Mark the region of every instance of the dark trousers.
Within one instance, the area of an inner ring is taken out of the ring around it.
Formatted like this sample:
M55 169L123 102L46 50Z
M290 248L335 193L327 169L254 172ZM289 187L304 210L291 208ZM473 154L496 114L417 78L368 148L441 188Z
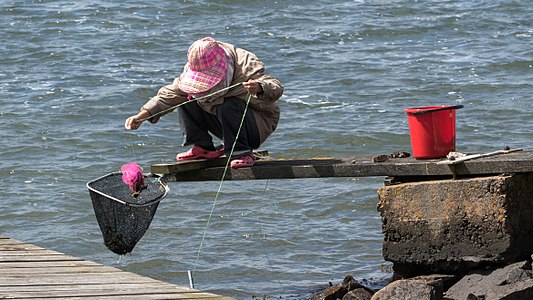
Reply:
M189 145L197 145L206 148L213 146L212 137L210 133L217 137L223 141L225 154L229 155L239 128L246 105L244 101L235 97L224 98L224 103L214 107L214 115L203 110L196 101L192 101L178 108L179 121L181 129L184 135L184 146ZM234 153L242 155L250 153L254 149L260 148L260 137L256 122L252 110L248 109L235 146Z

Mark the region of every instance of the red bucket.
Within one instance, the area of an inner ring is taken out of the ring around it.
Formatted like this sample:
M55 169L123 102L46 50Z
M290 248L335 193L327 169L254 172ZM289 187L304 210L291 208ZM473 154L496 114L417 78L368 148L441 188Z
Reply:
M462 105L454 106L430 106L404 109L408 116L408 121L410 132L410 136L413 156L418 159L443 158L450 152L455 151L456 134L455 123L455 110L463 107Z

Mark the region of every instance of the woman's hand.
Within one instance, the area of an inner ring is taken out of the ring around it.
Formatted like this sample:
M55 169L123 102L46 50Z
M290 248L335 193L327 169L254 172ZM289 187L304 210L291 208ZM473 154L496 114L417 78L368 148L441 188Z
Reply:
M125 128L129 130L134 130L138 129L141 125L143 121L140 121L147 118L151 115L148 111L143 109L143 110L136 115L131 116L125 120Z
M135 116L131 116L125 120L125 128L129 130L134 130L138 129L141 125L142 123L137 116L138 115L133 115Z
M260 83L254 80L250 80L248 81L243 83L244 88L251 94L254 95L261 94L263 91L262 87Z

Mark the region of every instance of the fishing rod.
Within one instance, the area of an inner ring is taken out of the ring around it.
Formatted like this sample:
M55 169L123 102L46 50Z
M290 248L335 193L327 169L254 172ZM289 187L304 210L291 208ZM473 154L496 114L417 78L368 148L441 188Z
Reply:
M186 101L173 106L163 110L148 117L143 118L138 120L135 120L136 123L140 123L150 119L157 116L164 114L173 110L192 101L198 101L218 94L233 88L239 85L243 84L243 82L241 82L221 89L210 94L206 95L196 98L191 98Z

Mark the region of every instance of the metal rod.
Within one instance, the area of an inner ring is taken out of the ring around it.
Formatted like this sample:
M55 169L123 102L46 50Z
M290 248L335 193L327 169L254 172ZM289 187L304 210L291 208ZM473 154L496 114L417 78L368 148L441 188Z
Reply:
M190 289L194 289L194 283L192 275L192 273L189 269L187 272L188 272L188 276L189 280Z

